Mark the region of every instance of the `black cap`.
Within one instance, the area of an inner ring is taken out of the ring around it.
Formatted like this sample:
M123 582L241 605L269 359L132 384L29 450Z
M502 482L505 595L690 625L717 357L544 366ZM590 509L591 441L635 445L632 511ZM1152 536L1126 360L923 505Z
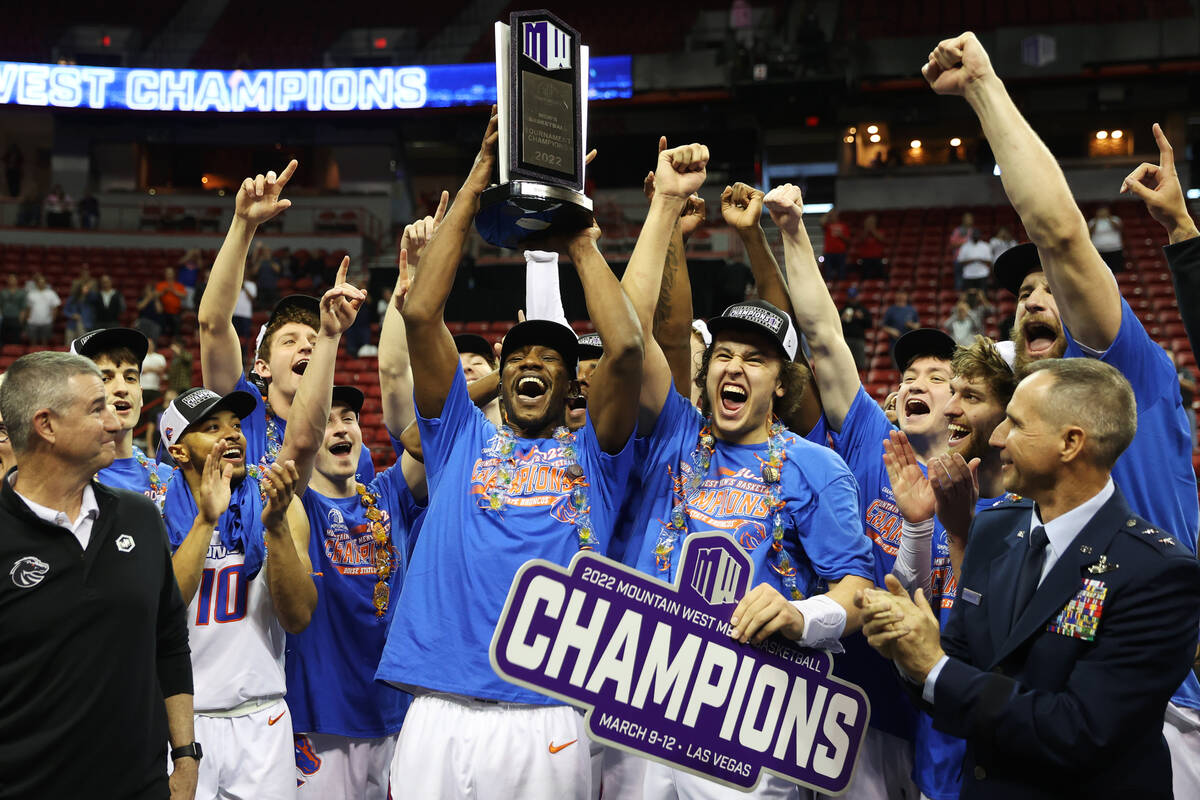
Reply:
M599 359L603 354L603 346L599 334L595 333L588 333L578 337L578 356L580 360Z
M343 385L338 385L333 387L332 392L332 400L331 405L345 405L355 412L356 414L360 414L365 400L365 396L363 392L356 387Z
M894 344L893 355L897 368L903 372L914 359L920 357L932 357L948 361L952 359L957 345L953 338L943 331L935 328L921 328L909 331L899 337Z
M579 349L577 336L572 329L560 323L548 320L527 320L512 327L504 337L500 359L502 363L512 351L528 345L537 345L549 347L557 351L563 359L569 376L574 377L577 367Z
M139 369L147 354L149 345L147 337L140 331L128 328L106 328L89 332L71 342L70 352L87 357L94 360L97 355L118 349L127 348L136 356L136 364Z
M794 359L798 348L798 336L796 328L789 315L769 302L762 300L750 300L731 305L718 317L711 318L707 324L708 328L714 339L720 333L727 330L742 330L761 334L776 342L788 360Z
M160 423L162 441L167 446L174 445L182 438L191 426L221 410L230 410L242 420L255 410L258 400L252 394L238 389L222 396L208 389L200 388L192 388L179 395L171 402L163 413Z
M267 330L275 319L284 311L293 308L298 308L310 313L319 321L320 315L320 299L312 296L300 294L292 294L282 298L275 304L267 321L260 329L255 342L255 354L260 349Z
M466 353L481 355L489 364L494 364L496 359L495 352L492 344L485 338L477 334L465 333L453 336L457 351L461 354Z
M1023 243L1015 246L1003 252L996 258L993 269L997 284L1015 296L1019 295L1021 285L1027 275L1033 272L1043 271L1038 251L1036 245L1032 243Z

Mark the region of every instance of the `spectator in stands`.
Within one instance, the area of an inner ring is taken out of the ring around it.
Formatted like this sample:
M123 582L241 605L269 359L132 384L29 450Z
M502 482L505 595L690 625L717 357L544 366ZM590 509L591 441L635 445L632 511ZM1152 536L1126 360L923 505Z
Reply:
M65 343L69 345L74 340L95 328L95 309L96 285L94 279L90 278L82 282L76 282L63 306L63 314L66 322L65 329Z
M29 344L45 347L49 345L52 329L61 301L56 292L50 287L41 273L37 273L34 278L34 287L26 294L26 328Z
M142 296L137 303L138 316L134 326L151 340L156 340L162 331L162 307L156 287L153 283L147 283Z
M73 202L61 185L55 184L44 200L43 207L47 227L58 228L72 228L72 210Z
M267 245L259 244L255 248L252 260L252 269L248 270L246 274L254 276L257 287L257 308L264 309L272 309L279 298L278 281L282 268L280 263L273 256Z
M881 279L885 277L884 270L884 251L887 241L882 232L877 228L877 215L871 214L865 218L863 229L857 239L856 244L862 279Z
M78 274L71 284L69 293L75 293L80 287L93 281L93 277L90 272L90 265L86 262L80 263L80 269Z
M1106 205L1097 209L1095 217L1088 221L1088 227L1093 245L1104 262L1114 274L1124 270L1124 261L1122 227L1121 219L1110 214L1110 210Z
M1 160L3 161L8 192L11 197L19 197L22 182L24 157L19 147L14 142L9 144Z
M248 338L251 333L254 302L257 295L257 285L246 273L243 280L235 305L232 317L232 325L240 338Z
M90 301L93 306L93 316L95 327L100 328L118 327L120 323L120 316L126 311L126 303L122 294L115 287L110 276L106 274L101 276L98 289L90 295Z
M1018 243L1013 237L1009 228L1001 225L989 243L993 263L1000 254L1013 247Z
M175 270L168 266L164 271L164 280L159 282L155 287L155 291L158 297L162 330L169 335L174 335L179 329L179 317L186 292L184 285L177 280Z
M872 317L869 311L859 300L859 291L857 286L851 286L848 290L847 295L848 299L841 313L842 330L844 338L854 358L857 369L861 371L866 370L868 365L866 354L866 331L872 326Z
M77 208L80 220L80 227L87 230L95 229L98 225L99 213L99 206L97 198L88 191L80 201Z
M6 286L0 293L0 314L2 318L0 325L0 336L5 344L14 344L19 342L26 306L27 291L20 286L18 278L14 273L8 273Z
M187 348L185 340L180 336L175 336L172 340L170 346L171 358L166 372L167 392L177 395L182 393L193 387L193 358L191 352Z
M978 229L972 229L968 241L961 246L956 259L957 273L960 277L958 290L965 288L986 289L990 281L992 261L992 250L990 244L983 239L982 235Z
M845 276L846 255L850 245L850 234L849 227L844 223L839 221L837 209L831 209L823 219L824 244L823 249L823 262L826 279L844 280Z
M366 357L379 353L372 340L372 324L377 321L375 305L370 303L370 293L363 289L367 296L352 324L342 336L346 343L346 348L351 357Z
M910 304L908 292L900 289L895 295L893 304L886 309L882 320L881 329L889 338L889 348L903 333L920 328L919 315L915 307Z
M948 252L954 263L954 288L958 291L963 290L962 282L961 265L958 259L958 254L962 246L972 239L972 232L979 233L974 224L973 214L967 212L962 215L962 220L959 226L952 230L949 239Z
M139 426L145 425L145 449L153 453L157 445L156 435L156 422L162 410L163 384L167 371L167 361L163 354L157 351L155 339L149 339L147 354L143 360L141 368L142 412L139 422Z
M1195 374L1191 368L1181 364L1177 352L1164 343L1163 347L1170 357L1173 364L1175 365L1180 386L1182 405L1190 427L1193 451L1197 445L1197 419L1193 403L1195 398L1196 384Z
M966 347L973 343L977 335L983 335L984 331L972 314L968 305L965 301L960 300L955 306L952 315L943 322L943 328L954 340L959 347Z
M987 318L996 310L988 301L985 293L982 289L970 288L962 298L967 304L981 331L987 331Z
M393 294L393 288L385 286L381 296L376 305L376 317L382 321L392 300Z
M186 252L177 264L177 275L179 282L185 287L185 296L183 300L183 307L194 311L196 302L195 289L201 267L201 254L199 248L192 248Z

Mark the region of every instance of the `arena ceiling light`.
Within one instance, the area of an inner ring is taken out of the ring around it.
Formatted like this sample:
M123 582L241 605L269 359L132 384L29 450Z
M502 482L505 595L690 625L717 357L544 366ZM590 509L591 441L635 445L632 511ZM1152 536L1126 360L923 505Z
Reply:
M1107 139L1109 135L1108 131L1104 130L1100 130L1095 133L1095 138L1098 140L1103 140Z
M922 148L922 144L921 140L917 139L910 140L910 148L914 150L919 150Z
M1123 130L1113 130L1110 135L1112 139L1121 139L1123 136Z
M949 143L951 147L957 148L962 144L962 140L957 137L950 139Z
M869 136L871 143L878 143L881 141L881 137L878 133L874 133Z
M877 125L872 124L867 127L867 132L870 134L877 134L879 130Z
M852 135L847 135L844 139L844 143L850 144L854 142L856 138Z

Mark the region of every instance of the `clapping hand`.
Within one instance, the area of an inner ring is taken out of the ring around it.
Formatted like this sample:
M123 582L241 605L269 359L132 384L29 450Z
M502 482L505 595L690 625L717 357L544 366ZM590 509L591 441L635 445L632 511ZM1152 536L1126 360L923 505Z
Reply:
M935 497L930 481L922 470L914 450L905 434L897 429L889 432L889 439L883 442L883 459L899 510L904 519L910 523L919 523L932 519L935 511Z
M262 522L267 532L274 533L286 530L286 512L292 501L299 478L299 473L294 461L289 459L285 462L277 461L264 471L260 480L260 486L265 490L266 500L262 514Z

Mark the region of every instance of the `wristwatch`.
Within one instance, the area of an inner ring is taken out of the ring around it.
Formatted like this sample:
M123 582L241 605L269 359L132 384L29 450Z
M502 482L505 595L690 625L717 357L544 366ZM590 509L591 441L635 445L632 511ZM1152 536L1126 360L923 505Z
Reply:
M191 743L171 750L170 755L172 761L188 757L196 759L197 763L203 756L203 752L200 743L194 741Z

